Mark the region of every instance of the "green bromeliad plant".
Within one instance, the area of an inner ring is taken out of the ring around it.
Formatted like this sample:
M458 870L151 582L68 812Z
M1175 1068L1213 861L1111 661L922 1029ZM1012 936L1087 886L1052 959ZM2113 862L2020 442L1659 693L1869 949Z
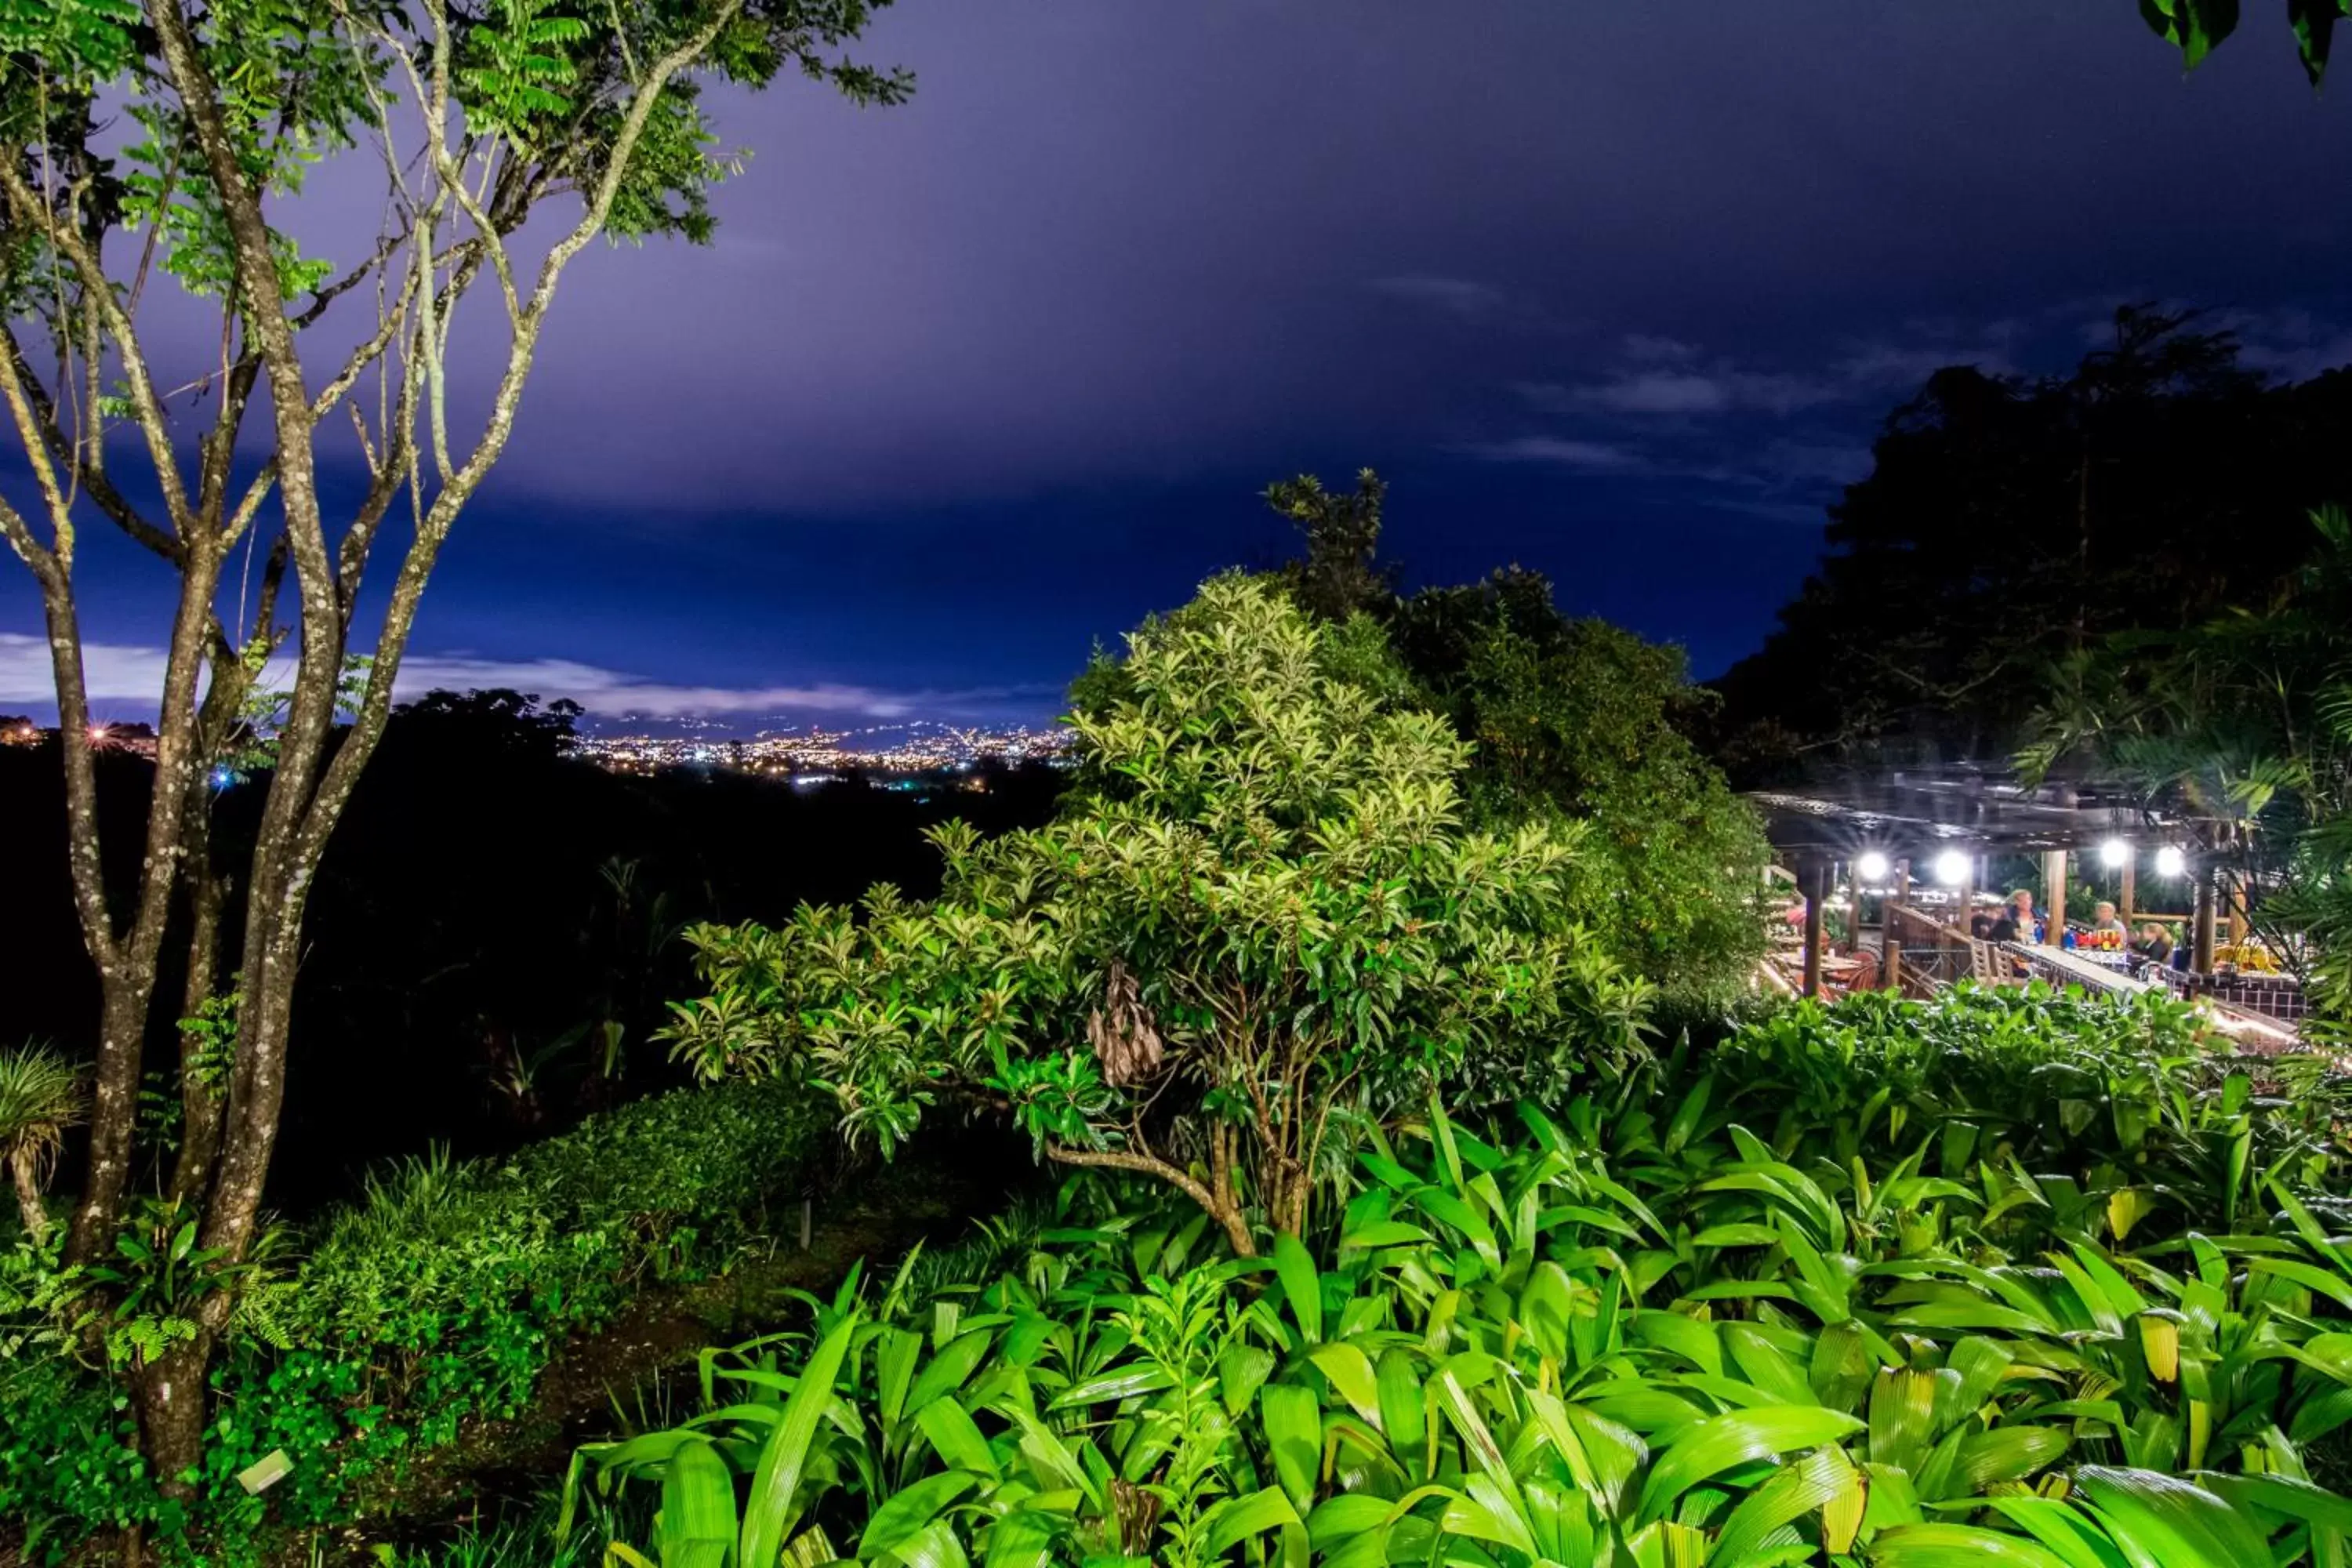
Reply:
M1648 991L1602 955L1560 911L1576 830L1544 823L1497 835L1465 826L1461 786L1468 750L1440 717L1393 707L1378 632L1366 621L1318 627L1271 586L1234 576L1210 582L1192 605L1134 634L1125 660L1103 664L1080 683L1075 716L1084 770L1060 818L1045 828L984 842L959 825L935 836L948 867L940 898L919 906L878 888L860 910L804 908L784 930L706 927L689 933L711 995L677 1010L672 1045L705 1075L809 1072L834 1090L849 1132L892 1148L936 1108L1007 1109L1053 1160L1148 1174L1183 1191L1220 1224L1236 1254L1255 1253L1259 1228L1293 1236L1360 1128L1420 1100L1434 1083L1503 1078L1515 1092L1548 1092L1590 1057L1626 1057L1635 1049Z
M704 1413L678 1426L585 1449L574 1479L612 1499L660 1487L650 1533L614 1544L625 1562L1084 1564L1241 1562L1354 1568L1403 1562L1556 1568L1934 1568L1963 1563L2047 1568L2222 1568L2343 1562L2352 1502L2312 1479L2352 1412L2352 1251L2281 1183L2231 1232L2117 1219L2110 1205L2020 1205L1989 1147L1973 1173L1920 1173L1941 1132L1929 1117L1901 1160L1842 1166L1799 1135L1770 1142L1728 1118L1713 1092L1643 1074L1479 1137L1433 1108L1360 1152L1345 1210L1259 1260L1203 1254L1204 1217L1094 1178L1066 1192L1064 1213L1021 1237L994 1236L965 1266L914 1263L876 1300L854 1280L815 1309L810 1332L705 1355Z

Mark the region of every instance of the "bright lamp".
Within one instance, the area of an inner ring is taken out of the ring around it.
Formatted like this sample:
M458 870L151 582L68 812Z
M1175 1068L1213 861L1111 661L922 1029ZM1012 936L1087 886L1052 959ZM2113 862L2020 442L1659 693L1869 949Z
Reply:
M1869 850L1860 855L1855 861L1855 870L1860 879L1868 882L1883 881L1890 873L1891 864L1887 855L1876 850Z
M2131 847L2121 839L2109 839L2101 846L2100 856L2102 865L2108 869L2119 869L2131 860Z
M2186 873L2186 858L2184 851L2179 847L2168 845L2160 847L2156 851L2155 863L2156 870L2161 876L2176 879Z
M1959 850L1947 850L1937 855L1934 862L1933 868L1937 880L1943 885L1957 887L1967 879L1970 865L1969 857Z

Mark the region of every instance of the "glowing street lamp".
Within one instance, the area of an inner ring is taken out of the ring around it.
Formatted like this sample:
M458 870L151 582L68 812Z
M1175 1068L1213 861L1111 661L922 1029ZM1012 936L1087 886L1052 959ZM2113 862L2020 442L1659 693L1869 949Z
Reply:
M2100 857L2102 866L2110 870L2118 869L2129 863L2132 858L2131 847L2122 840L2112 838L2101 845Z
M2187 868L2185 852L2179 847L2168 845L2159 847L2156 852L2155 867L2158 876L2176 878L2185 875Z
M1952 849L1940 852L1936 858L1932 868L1937 880L1947 887L1958 887L1967 879L1970 867L1970 858L1960 850Z
M1891 862L1886 855L1877 850L1868 850L1860 855L1855 861L1855 870L1860 879L1866 882L1883 881L1891 872Z

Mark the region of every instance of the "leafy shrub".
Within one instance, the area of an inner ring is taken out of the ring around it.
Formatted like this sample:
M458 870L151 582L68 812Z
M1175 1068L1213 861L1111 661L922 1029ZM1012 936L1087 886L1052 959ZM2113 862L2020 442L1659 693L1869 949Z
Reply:
M1092 671L1074 714L1078 774L1052 825L984 841L961 824L932 835L948 865L940 898L913 905L883 885L857 910L804 907L784 929L698 927L688 932L712 994L676 1009L672 1047L703 1074L810 1074L834 1089L849 1133L887 1151L942 1109L1006 1110L1045 1156L1076 1166L1145 1171L1188 1193L1249 1252L1251 1209L1274 1231L1293 1234L1358 1120L1391 1116L1437 1083L1500 1073L1520 1092L1638 1044L1650 992L1562 913L1581 828L1548 821L1488 833L1465 826L1462 788L1471 751L1436 714L1391 709L1345 673L1362 665L1354 630L1317 626L1264 583L1221 576L1185 607L1132 635L1126 659Z
M758 1230L761 1203L803 1180L831 1124L812 1096L772 1082L684 1092L627 1105L501 1162L463 1165L442 1158L413 1161L371 1182L362 1201L327 1220L302 1262L271 1289L271 1337L242 1336L225 1347L212 1375L214 1413L193 1513L163 1500L132 1448L130 1418L115 1388L51 1337L0 1371L0 1514L64 1542L102 1527L150 1521L168 1531L194 1525L225 1549L272 1512L284 1522L312 1525L347 1518L356 1485L455 1437L465 1419L515 1415L568 1336L607 1321L647 1279L690 1278L720 1263ZM55 1290L54 1257L23 1246L0 1257L0 1338L39 1331ZM247 1497L236 1474L282 1447L295 1469L260 1499Z
M2189 1006L2158 995L2124 1001L2035 985L2021 989L1959 986L1932 1005L1879 994L1861 994L1832 1006L1796 1002L1742 1027L1720 1050L1661 1076L1686 1086L1697 1070L1737 1113L1775 1127L1775 1144L1849 1165L1856 1156L1898 1157L1936 1134L1919 1154L1923 1170L1964 1174L1987 1154L2021 1172L2061 1172L2100 1190L2131 1187L2182 1217L2230 1229L2273 1180L2284 1180L2319 1202L2344 1184L2343 1148L2334 1130L2352 1110L2352 1086L2326 1057L2241 1057Z

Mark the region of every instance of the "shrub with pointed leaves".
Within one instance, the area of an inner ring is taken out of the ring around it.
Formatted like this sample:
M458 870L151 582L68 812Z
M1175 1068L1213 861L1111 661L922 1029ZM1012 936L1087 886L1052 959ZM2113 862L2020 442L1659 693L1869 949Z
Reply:
M1604 958L1560 910L1576 832L1552 824L1487 834L1464 826L1460 785L1468 749L1436 715L1395 709L1332 668L1360 663L1364 627L1318 628L1270 585L1232 576L1206 584L1194 604L1135 633L1126 659L1089 673L1075 717L1084 770L1061 816L1047 827L985 842L958 824L935 835L948 868L941 897L919 907L878 888L859 910L804 908L784 930L703 928L689 933L712 994L677 1008L673 1047L704 1074L811 1071L836 1093L850 1133L894 1147L935 1107L1008 1108L1045 1152L1066 1163L1144 1172L1180 1187L1219 1220L1238 1252L1255 1250L1254 1226L1297 1234L1317 1180L1343 1160L1355 1121L1415 1101L1435 1084L1499 1077L1517 1091L1558 1087L1585 1059L1636 1050L1648 990Z

